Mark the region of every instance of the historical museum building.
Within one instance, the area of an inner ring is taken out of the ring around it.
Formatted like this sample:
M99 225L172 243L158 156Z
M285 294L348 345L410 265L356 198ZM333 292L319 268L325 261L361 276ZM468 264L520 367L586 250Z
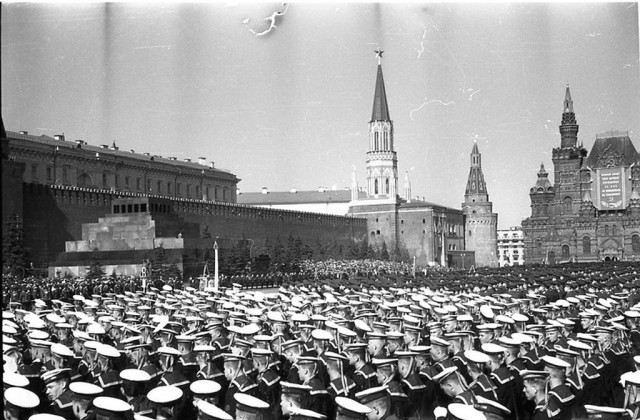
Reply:
M418 264L462 267L479 266L497 266L497 215L492 212L481 167L480 154L475 143L471 155L471 168L462 210L455 209L424 201L412 200L410 183L406 173L404 183L404 198L399 197L397 155L394 149L394 130L389 111L381 63L379 58L374 95L373 111L369 125L368 150L366 156L366 174L365 197L360 192L355 174L352 179L350 214L367 218L368 242L378 250L384 243L389 250L405 248Z
M640 261L640 157L627 132L610 131L596 136L595 142L589 154L577 139L578 129L569 87L567 86L560 129L561 145L552 150L553 185L549 179L549 174L541 164L537 181L530 192L532 216L523 221L525 263L555 263L569 261Z

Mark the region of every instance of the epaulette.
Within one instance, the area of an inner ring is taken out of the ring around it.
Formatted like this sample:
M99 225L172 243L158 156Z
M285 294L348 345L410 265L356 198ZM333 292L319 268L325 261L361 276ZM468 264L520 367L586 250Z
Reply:
M478 378L474 383L480 387L484 392L489 392L494 391L495 387L485 375L478 377Z
M325 389L313 389L309 391L310 396L311 395L323 395L328 394L328 391Z
M109 379L114 379L116 377L113 375L108 375L112 377L107 379L103 378L107 375L101 375L98 378L98 380L100 385L103 389L106 388L114 386L118 386L122 385L122 380L117 379L115 380L111 380ZM110 380L109 382L105 382L105 380Z
M358 370L354 372L354 375L357 374L362 376L367 379L369 379L376 376L376 373L374 372L372 372L368 374L364 373L362 370Z
M467 366L468 364L468 363L463 357L457 356L453 356L452 360L455 364L455 362L460 362L462 365Z
M454 402L461 402L466 405L472 405L474 404L473 395L472 393L467 391L462 393L458 395L454 398ZM469 397L471 398L466 398Z
M427 388L425 387L427 386L420 382L419 384L413 384L409 381L407 379L403 379L402 382L402 383L406 384L409 388L410 389L416 391L414 390L419 390Z
M575 397L568 388L568 387L559 386L550 391L549 394L551 396L555 396L561 403L565 404L574 399L575 399Z
M73 403L73 398L72 400L71 396L66 393L62 393L59 398L55 400L56 405L61 409L64 409L72 407Z
M246 381L245 386L244 386L238 389L242 392L245 392L254 388L258 386L256 385L258 384L247 382Z
M503 373L505 371L498 370L497 371L492 373L491 377L500 384L502 385L506 384L512 380L513 380L513 376L510 375L508 376Z
M587 368L583 374L584 377L591 380L596 379L600 377L600 374L596 368L591 365L586 367Z
M264 382L266 385L270 387L277 383L280 379L280 377L272 371L269 370L262 376L260 380Z
M408 395L401 391L389 391L389 395L394 398L404 398L408 399Z
M604 362L603 364L602 359L598 358L598 359L600 362L601 363L597 364L592 360L589 360L588 365L594 366L593 367L593 368L599 371L600 370L604 367Z
M567 377L566 379L566 383L570 385L577 390L581 390L582 388L576 379L575 381L573 377Z

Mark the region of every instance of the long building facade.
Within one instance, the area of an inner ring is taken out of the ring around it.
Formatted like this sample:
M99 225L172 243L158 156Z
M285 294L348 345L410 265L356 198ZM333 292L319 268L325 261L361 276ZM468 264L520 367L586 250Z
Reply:
M567 85L560 128L561 139L560 146L552 149L553 184L543 164L538 172L536 184L530 189L531 216L523 221L525 262L529 264L540 263L551 264L570 261L640 261L640 157L627 132L611 131L596 135L595 143L589 153L578 141L578 126L569 87Z
M201 157L197 163L120 150L115 146L92 146L83 141L68 141L62 137L34 136L24 132L7 132L3 130L1 142L2 148L3 223L16 216L23 224L25 246L34 268L54 274L83 275L91 258L96 258L109 270L107 274L139 274L145 260L150 259L161 246L165 249L169 258L189 277L202 273L207 252L216 241L221 249L231 248L241 239L249 240L254 257L261 254L269 241L286 240L291 235L306 244L331 243L345 248L364 239L366 232L366 220L359 218L280 209L259 208L237 204L236 192L239 179L231 172L219 169Z

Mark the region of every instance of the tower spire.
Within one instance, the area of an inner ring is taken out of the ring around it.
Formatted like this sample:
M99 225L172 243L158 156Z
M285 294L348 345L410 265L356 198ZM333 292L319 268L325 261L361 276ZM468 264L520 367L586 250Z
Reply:
M381 64L381 60L383 51L379 50L375 50L378 61L377 75L374 96L374 101L371 121L390 121L387 99Z
M563 108L562 121L560 126L561 140L561 148L573 148L577 147L577 135L579 128L575 116L569 85L567 84Z
M465 195L465 202L488 202L489 199L481 165L481 155L478 148L476 139L474 143L470 157L471 162L470 169Z

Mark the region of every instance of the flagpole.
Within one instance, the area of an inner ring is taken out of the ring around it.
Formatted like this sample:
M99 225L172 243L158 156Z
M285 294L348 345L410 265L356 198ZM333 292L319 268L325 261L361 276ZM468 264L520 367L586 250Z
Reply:
M217 242L214 242L215 265L214 272L214 289L217 293L219 286L219 279L218 270L219 266L218 257L218 246Z

